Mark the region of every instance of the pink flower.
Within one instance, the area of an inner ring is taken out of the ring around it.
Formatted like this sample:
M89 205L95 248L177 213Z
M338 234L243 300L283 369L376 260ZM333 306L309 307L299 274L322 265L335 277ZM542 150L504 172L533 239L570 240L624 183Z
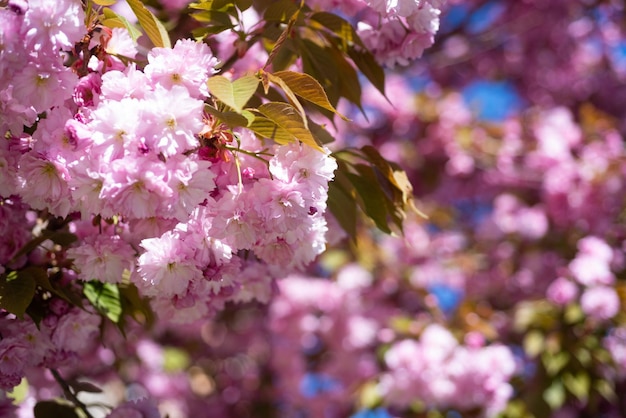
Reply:
M28 0L28 10L25 15L24 22L27 31L25 34L27 42L36 50L48 45L54 50L65 49L69 49L82 38L85 32L84 24L85 16L82 7L81 2L77 0L60 0L55 2L51 2L47 0Z
M595 319L602 320L607 320L613 317L619 312L620 306L620 300L618 295L614 288L606 286L595 286L589 288L584 291L581 297L581 308L585 314Z
M597 259L608 263L612 261L613 255L613 251L611 247L603 240L595 236L588 236L578 241L577 246L579 253L588 255L593 256Z
M153 84L158 84L169 90L176 86L184 86L188 91L190 96L196 98L207 97L209 92L206 83L209 77L216 72L215 67L218 63L206 44L186 39L178 40L172 49L166 48L153 48L148 55L148 63L144 71Z
M65 165L48 159L42 155L31 152L22 156L19 163L20 165L18 173L19 179L20 193L24 201L37 209L43 209L47 208L53 213L64 218L71 211L71 200L67 181L70 176Z
M31 351L26 341L18 338L3 338L0 342L0 388L8 390L19 384L24 374L24 368L30 364Z
M314 200L325 200L328 187L328 182L334 178L334 172L337 168L337 163L329 154L325 154L310 147L295 142L288 145L279 147L275 155L270 161L270 171L275 179L288 183L293 182L300 183L303 187L301 191L303 195L310 196ZM325 210L325 203L323 207Z
M70 248L67 252L67 256L74 260L74 266L78 269L79 273L78 277L83 280L89 281L95 279L103 282L116 283L121 282L125 271L131 272L133 268L135 252L130 245L125 242L118 236L114 236L103 234L98 234L83 239L78 247Z
M578 282L586 286L603 285L613 284L615 278L607 261L585 253L580 254L573 260L571 261L568 266L574 277Z
M60 317L52 333L52 343L59 349L71 352L81 353L90 347L93 342L100 331L101 316L78 308L74 308L66 314Z
M578 295L578 288L576 284L567 279L563 277L559 277L551 283L546 292L547 298L553 303L560 306L563 306L573 301Z
M124 98L130 98L139 99L143 98L146 93L152 89L150 82L145 74L137 69L135 64L131 64L125 68L124 72L117 70L109 71L102 75L102 84L101 89L103 98L116 101L120 101Z
M169 186L173 192L173 196L168 202L168 212L173 216L181 221L186 221L197 206L207 200L212 200L210 194L216 187L214 180L215 176L214 172L210 170L211 162L199 160L196 161L179 155L169 158L166 162L167 170L171 175L169 181Z
M161 153L166 157L187 151L198 146L199 142L194 136L203 129L202 112L204 104L201 100L193 98L184 87L174 85L167 90L159 86L152 92L145 95L146 102L143 122L145 127L150 129L144 134L146 138L146 146L157 153Z
M137 122L145 120L148 113L145 101L129 98L125 98L118 101L110 100L104 100L92 114L92 119L89 123L89 127L94 133L92 137L93 147L90 157L94 159L98 159L108 164L113 160L121 158L127 153L135 155L139 152L144 129L142 124Z
M111 36L106 42L105 50L107 54L114 55L119 55L123 57L134 58L138 52L137 45L130 36L128 32L125 28L113 28L111 31Z
M106 176L101 192L100 198L114 202L116 210L120 213L133 218L145 218L157 216L161 205L167 205L168 200L172 197L173 192L167 182L168 173L163 163L155 156L140 159L129 156L124 158L113 161Z
M94 106L98 101L101 90L101 86L102 82L100 74L96 73L90 73L85 76L80 78L76 86L75 86L73 95L74 101L79 107L86 106Z
M34 108L37 113L43 112L54 106L62 106L65 100L71 97L74 87L78 80L75 74L68 68L61 67L57 68L32 63L24 68L14 76L13 81L14 90L13 91L14 99L23 105Z
M176 295L184 295L190 283L201 279L203 274L196 265L192 257L194 248L188 248L185 243L178 234L169 231L158 238L152 238L143 240L140 245L147 251L138 258L138 271L140 278L136 283L146 296L153 296L170 297Z

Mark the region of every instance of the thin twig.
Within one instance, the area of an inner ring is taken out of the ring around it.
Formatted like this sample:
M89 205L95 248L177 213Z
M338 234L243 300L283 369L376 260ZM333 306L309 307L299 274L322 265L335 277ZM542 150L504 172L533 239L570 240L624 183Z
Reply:
M81 401L79 400L69 384L67 383L56 369L50 369L53 376L57 382L63 390L65 397L73 403L82 410L85 414L87 418L93 418L93 417L88 410L86 405Z

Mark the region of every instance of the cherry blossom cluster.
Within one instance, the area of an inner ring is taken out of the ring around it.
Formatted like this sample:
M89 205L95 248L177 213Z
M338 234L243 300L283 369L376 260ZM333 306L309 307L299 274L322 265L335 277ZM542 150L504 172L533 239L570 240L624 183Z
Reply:
M352 0L348 1L326 0L315 0L310 2L312 7L326 10L339 9L353 22L360 37L379 62L387 67L406 66L416 59L421 57L423 52L434 43L434 37L439 28L439 17L446 0Z
M385 362L390 370L381 377L381 388L388 403L408 406L417 398L429 408L463 410L468 411L477 408L483 411L485 416L495 416L503 410L512 394L513 390L509 382L518 367L510 349L498 344L482 347L482 336L467 335L468 344L460 345L453 335L445 328L436 324L431 324L422 333L419 340L404 340L394 343L385 354Z
M617 266L614 255L614 250L600 238L593 236L588 236L578 241L578 251L575 258L569 263L568 268L571 278L561 277L555 279L547 290L547 299L558 305L565 305L574 301L579 295L579 287L582 287L583 291L579 298L582 310L586 315L599 321L606 321L615 316L620 311L620 300L614 286L616 280L612 270L613 266Z
M97 338L102 317L92 312L76 307L71 307L66 303L57 299L49 303L49 313L37 327L33 321L22 321L9 314L3 313L0 319L0 332L2 336L0 343L0 389L9 390L18 385L25 376L35 383L40 378L42 368L56 369L74 364L97 345Z
M0 132L4 133L8 130L19 136L24 126L30 126L36 122L38 114L45 112L53 107L63 107L66 100L70 98L78 78L74 72L64 64L65 55L59 51L69 51L85 35L84 22L85 16L80 2L69 0L53 3L35 0L27 2L23 1L9 1L8 7L0 8L0 77L0 108L2 115L0 122ZM2 167L4 172L8 167Z
M389 304L385 299L385 280L377 278L356 263L339 270L336 282L321 279L313 280L292 276L280 282L281 295L273 301L271 308L271 325L276 353L271 362L279 375L278 383L294 411L311 411L328 416L340 416L350 407L348 394L366 380L374 382L382 403L393 410L401 411L417 400L426 408L463 411L480 410L487 416L495 416L504 409L513 392L509 381L518 371L517 362L510 348L500 344L485 345L484 336L476 332L467 333L465 344L460 344L450 331L440 325L430 324L422 331L419 339L406 338L393 329L393 318L401 312L398 305ZM382 368L375 353L381 347L385 348ZM394 280L389 278L387 286Z
M204 101L208 99L207 79L216 72L217 61L206 44L181 39L171 48L152 48L147 55L147 64L141 69L131 62L137 57L137 47L125 29L102 29L84 42L89 49L100 48L101 53L87 56L80 52L70 68L63 63L83 36L83 11L78 1L52 11L36 2L29 2L22 8L14 7L0 9L7 24L3 26L3 80L14 80L3 88L3 107L19 106L20 119L10 113L1 127L11 138L1 144L2 197L18 196L32 208L63 217L80 212L81 219L70 226L80 239L65 255L73 264L80 280L120 283L127 277L136 284L142 295L152 297L153 306L166 319L191 321L207 315L228 300L268 299L272 292L271 279L309 264L325 247L327 188L337 164L328 154L295 143L283 146L262 144L249 131L230 132L204 112ZM22 134L22 125L30 126L37 122L33 135Z

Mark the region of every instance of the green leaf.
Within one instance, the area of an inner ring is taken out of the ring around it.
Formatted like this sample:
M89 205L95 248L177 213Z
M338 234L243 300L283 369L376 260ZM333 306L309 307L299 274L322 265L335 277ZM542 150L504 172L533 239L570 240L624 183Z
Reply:
M554 381L551 386L544 391L543 396L544 401L554 410L558 409L564 404L566 397L566 393L564 387L560 381Z
M548 375L553 376L557 375L568 363L570 359L570 353L563 351L556 353L553 355L545 351L542 355L542 362L545 368Z
M359 201L361 207L367 216L371 218L375 223L378 229L388 234L392 233L388 223L388 199L378 182L375 174L372 168L362 164L360 164L354 167L359 169L359 174L349 172L345 173L348 178L355 188L360 198Z
M318 144L315 138L307 128L297 110L292 106L287 103L277 102L269 102L261 105L258 109L263 115L285 131L289 133L293 138L313 148L323 152L323 148Z
M89 382L73 380L68 382L69 386L71 386L75 394L76 393L80 392L95 393L102 393L103 391L101 388Z
M599 394L612 403L617 400L617 395L614 388L614 382L605 380L597 380L594 384L594 388Z
M102 314L108 317L112 322L117 323L119 322L122 314L122 304L121 304L119 288L115 284L109 283L104 283L93 279L92 281L85 283L83 291L86 297L93 306Z
M209 105L205 105L205 111L218 119L227 125L231 128L240 127L247 127L253 122L255 118L253 114L249 111L245 110L240 113L230 111L226 111L222 112Z
M45 400L37 403L34 408L34 418L80 418L74 406L61 400L56 401L50 400Z
M586 317L579 304L571 304L566 307L564 313L564 319L567 324L572 324L577 323L583 321Z
M66 247L73 243L77 240L77 236L73 233L61 231L45 231L41 234L56 244Z
M286 22L290 21L295 14L299 11L299 8L294 1L290 0L278 0L276 1L272 1L265 11L263 15L263 20L267 22L277 21L280 22Z
M337 87L340 81L337 67L334 63L329 54L328 49L306 39L297 42L297 48L301 51L303 67L304 72L311 75L324 87L329 99L330 103L334 105L338 103L340 95L339 90Z
M364 158L376 167L384 178L388 191L391 195L395 206L399 208L404 212L411 210L424 218L428 217L418 209L414 203L414 198L413 187L405 171L396 164L388 161L372 146L367 145L361 148Z
M368 381L360 388L359 393L359 404L365 408L372 409L379 405L383 400L381 396L380 390L377 383L372 381ZM373 415L378 415L376 414L370 414Z
M204 25L213 29L213 30L220 29L216 34L224 30L233 28L235 25L231 19L231 15L225 12L217 11L203 11L201 12L193 13L191 16L197 21L206 24Z
M296 61L299 57L299 51L296 50L294 44L293 39L287 37L283 42L281 47L277 50L271 62L272 68L275 71L283 70L292 67Z
M331 57L339 73L340 82L338 87L341 95L357 106L365 116L361 101L362 90L357 73L353 66L347 61L341 52L333 48L330 52Z
M308 125L309 129L313 135L317 140L317 142L323 144L327 144L332 142L336 139L326 130L324 125L320 125L316 123L309 119L308 120Z
M118 14L109 8L104 8L103 11L104 18L101 22L102 25L110 28L114 28L118 27L127 29L131 37L135 42L142 35L141 31L140 31L124 17Z
M253 122L247 127L261 137L274 140L277 144L287 144L296 140L293 135L288 132L269 119L261 116L256 116Z
M117 4L117 0L92 0L93 2L94 3L101 6L110 6L115 4L116 2Z
M354 195L350 192L351 188L349 182L344 173L338 170L335 174L335 179L329 183L328 198L328 207L346 233L354 240L356 236L357 228L357 205Z
M282 49L286 42L292 35L293 28L298 18L299 12L298 8L288 21L287 25L277 39L272 48L264 65L263 69L267 69Z
M218 75L214 75L208 79L207 83L210 93L222 102L239 113L243 112L243 108L257 90L259 79L251 75L242 77L232 82L226 77Z
M122 303L123 311L128 313L140 323L150 327L154 322L155 318L149 302L148 298L140 296L137 287L131 283L119 285L119 289Z
M300 114L305 127L308 131L308 123L306 114L301 104L294 93L288 85L281 79L269 73L262 70L258 72L266 94L266 96L269 90L269 83L271 82L275 84L281 88L286 95L288 99L290 104L296 108Z
M362 50L352 47L348 48L348 53L351 59L361 72L384 97L385 94L385 73L382 67L378 63L372 53L365 49Z
M153 44L157 47L171 48L171 42L168 34L162 23L148 10L140 0L127 0L128 4L137 18L141 27L142 27Z
M568 391L574 395L577 399L584 403L588 398L591 385L590 377L587 373L581 371L575 375L568 373L564 374L562 380L564 384Z
M325 91L318 81L308 74L289 71L280 71L272 74L273 78L270 80L274 82L276 78L281 81L280 86L284 89L284 85L291 91L300 97L338 115L347 122L348 118L338 112L336 108L331 104Z
M34 296L36 287L36 281L35 276L41 268L33 267L29 267L19 271L12 271L7 274L0 275L0 307L14 314L22 319Z
M233 1L225 0L206 0L199 3L192 3L188 6L193 9L203 10L218 11L227 11L234 8Z
M189 365L191 360L188 354L185 350L175 347L164 347L163 352L163 370L167 373L172 373L184 371Z
M523 344L525 352L529 357L533 358L539 355L543 351L545 347L544 336L540 331L532 330L526 334L524 338Z
M327 12L318 12L311 15L310 19L321 24L321 25L337 35L343 42L345 46L357 45L364 49L366 47L350 23L336 14Z
M239 10L244 11L251 7L253 3L253 0L235 0L235 3L239 9Z
M344 97L348 100L353 103L364 113L361 102L361 96L362 92L357 73L353 66L348 62L343 54L335 47L322 47L308 40L304 39L301 46L303 66L305 72L310 74L324 86L326 91L329 95L329 102L335 106L339 97Z

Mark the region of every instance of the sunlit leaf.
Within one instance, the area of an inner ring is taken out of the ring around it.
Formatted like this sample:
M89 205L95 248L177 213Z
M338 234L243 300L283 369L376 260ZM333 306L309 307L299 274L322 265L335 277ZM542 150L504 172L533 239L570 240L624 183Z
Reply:
M349 45L358 45L363 49L365 46L350 23L341 17L333 13L325 12L318 12L311 15L310 19L320 24L335 34L344 42L346 47Z
M259 79L251 75L242 77L232 82L226 77L220 75L216 75L209 78L207 82L210 93L228 106L235 110L236 112L241 113L243 108L255 92L259 83Z
M127 0L128 4L137 18L141 27L142 27L153 44L157 47L171 48L171 42L168 34L162 23L148 10L140 0Z
M119 322L122 314L122 307L120 297L120 293L117 285L110 283L104 283L95 280L85 283L83 291L86 297L93 306L101 313L109 318L112 322L117 323Z
M231 128L240 127L248 127L255 119L254 115L250 112L245 110L240 113L235 112L231 111L226 111L222 112L209 105L205 105L205 110L210 114L218 119L227 125Z
M554 355L544 352L542 356L542 362L549 376L554 376L560 372L568 363L570 359L570 356L568 352L563 351L554 354Z
M266 95L269 90L269 83L271 82L277 85L284 92L288 99L290 104L295 107L298 111L304 124L304 126L308 131L308 123L306 114L301 104L295 94L292 90L281 78L277 77L270 73L261 70L259 73Z
M248 127L251 130L262 137L274 140L276 143L284 145L285 144L296 141L296 138L287 131L279 126L268 118L257 116L254 120Z
M176 347L164 347L163 352L163 368L166 373L170 373L179 372L185 370L189 366L190 360L188 353L185 351Z
M116 2L117 4L117 0L92 0L93 2L94 3L100 6L110 6L115 4Z
M585 372L580 371L576 374L566 373L563 375L562 380L564 384L568 391L574 395L579 401L585 402L589 396L589 392L591 384L589 375Z
M613 382L605 380L598 380L593 384L594 389L610 402L613 403L617 398L617 394L615 393L614 384Z
M192 3L188 5L192 9L202 10L221 11L226 11L234 7L233 1L223 0L207 0L197 3Z
M274 78L281 80L281 86L287 86L287 88L295 94L304 99L334 113L338 115L344 120L348 120L345 116L338 112L335 107L331 104L325 91L318 81L308 74L289 71L280 71L272 74Z
M535 357L541 353L545 346L544 340L545 338L543 334L539 331L534 330L527 333L524 337L523 343L526 354L530 357Z
M554 410L555 410L561 407L565 401L566 397L566 392L561 382L559 381L554 381L551 386L544 391L543 396L544 401Z
M258 109L263 115L292 136L297 140L322 152L323 150L309 130L306 127L298 111L292 106L287 103L275 102L261 104Z
M373 408L380 404L382 400L379 387L377 383L373 382L367 382L361 387L359 395L359 402L362 407L367 408ZM385 414L380 414L383 416ZM371 415L374 416L374 414Z

